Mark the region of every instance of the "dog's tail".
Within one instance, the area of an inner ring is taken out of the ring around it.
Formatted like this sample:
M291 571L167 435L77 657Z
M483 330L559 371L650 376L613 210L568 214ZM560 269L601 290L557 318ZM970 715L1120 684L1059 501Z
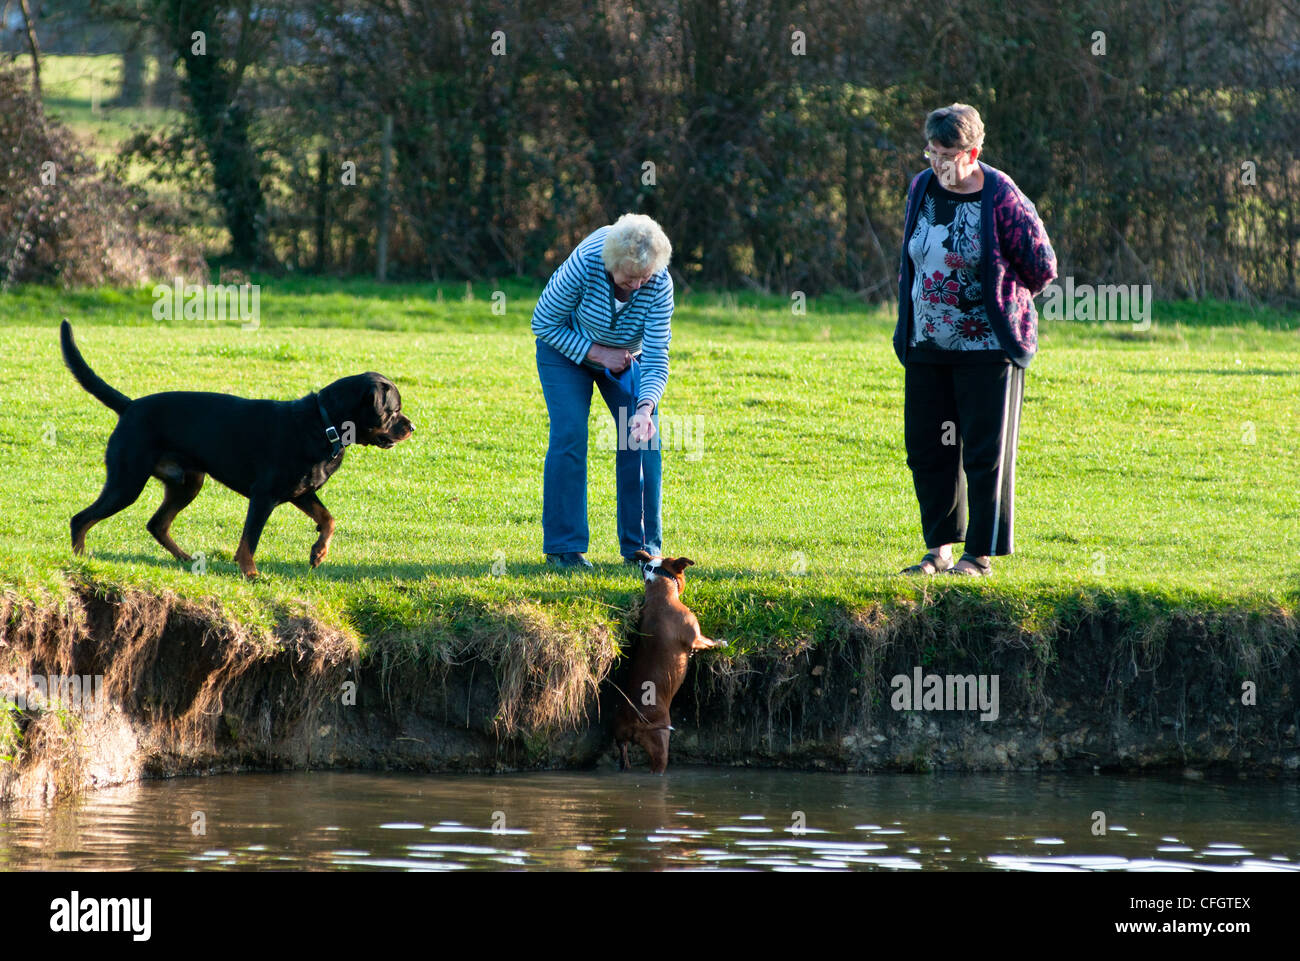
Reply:
M66 318L61 322L60 335L62 352L65 363L82 387L108 407L120 414L131 401L129 397L110 386L92 370L83 358L74 341L70 324Z

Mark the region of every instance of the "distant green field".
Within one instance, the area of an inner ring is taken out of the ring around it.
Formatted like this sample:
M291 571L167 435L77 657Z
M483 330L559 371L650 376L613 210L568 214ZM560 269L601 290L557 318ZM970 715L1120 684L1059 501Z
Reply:
M614 529L613 453L596 444L607 413L597 397L591 415L590 510L594 575L547 573L541 551L541 473L548 429L528 326L537 287L502 284L394 285L267 279L262 283L260 327L152 319L150 291L21 289L0 297L0 575L20 593L59 589L65 576L220 598L236 616L267 624L301 604L364 638L387 634L435 637L487 606L522 599L546 601L561 617L616 622L641 584L620 561ZM1043 323L1041 352L1029 370L1017 473L1017 555L999 560L988 583L940 577L947 589L976 592L1023 624L1094 596L1126 596L1165 608L1294 610L1300 567L1288 551L1297 531L1296 450L1300 426L1300 316L1211 304L1158 304L1150 332L1115 324ZM698 294L681 301L673 323L672 375L661 413L695 432L693 449L665 451L665 550L694 557L686 596L709 634L734 640L740 649L822 640L834 630L835 612L916 598L917 585L894 574L922 554L918 515L902 443L902 370L892 354L890 313L827 297L796 318L781 298ZM179 545L209 559L201 576L173 561L144 529L162 494L154 482L135 505L91 530L89 559L74 560L68 545L68 518L93 500L103 481L102 453L115 416L83 391L61 365L56 324L69 316L86 359L108 382L132 396L168 389L205 389L288 400L345 375L373 368L395 380L419 433L393 451L355 449L321 495L339 523L330 558L314 573L306 563L315 530L289 505L275 512L258 549L259 583L244 583L231 560L247 501L211 481L172 528ZM490 296L505 292L505 314L493 315Z
M141 106L128 108L112 106L120 91L122 79L122 56L114 55L46 55L41 58L42 93L46 112L69 127L87 146L91 155L101 162L113 154L117 146L137 127L153 128L179 119L180 111ZM146 82L151 81L159 67L158 61L151 57L146 59ZM15 56L15 64L22 70L30 70L30 56Z

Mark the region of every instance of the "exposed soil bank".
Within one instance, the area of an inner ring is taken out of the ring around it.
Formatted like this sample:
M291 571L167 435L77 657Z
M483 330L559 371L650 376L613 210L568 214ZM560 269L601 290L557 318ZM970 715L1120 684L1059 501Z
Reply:
M363 659L351 639L310 618L284 618L271 645L254 639L215 606L137 592L119 594L82 585L59 607L40 607L0 597L0 697L25 698L25 709L0 713L0 798L46 798L146 777L238 771L337 767L421 771L504 771L613 764L608 728L623 687L616 639L601 625L584 635L555 625L540 605L518 603L495 612L461 646L436 650L376 639ZM1176 615L1137 631L1113 610L1080 611L1077 618L1035 631L968 618L977 598L952 593L902 608L847 612L824 644L743 657L699 655L675 704L670 763L746 764L829 770L1186 769L1288 774L1300 771L1299 632L1288 616ZM911 679L921 675L985 675L998 677L997 719L980 720L980 710L899 710L897 675ZM101 698L55 705L38 693L32 678L100 676Z

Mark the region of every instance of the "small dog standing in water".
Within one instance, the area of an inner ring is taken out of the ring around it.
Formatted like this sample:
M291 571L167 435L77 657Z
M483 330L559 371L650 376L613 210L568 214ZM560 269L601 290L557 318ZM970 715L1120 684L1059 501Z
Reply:
M684 587L684 570L695 563L689 558L655 558L643 550L632 556L641 562L646 584L646 593L639 626L640 639L635 650L629 680L630 702L626 694L615 721L615 742L619 749L619 770L629 770L628 748L633 740L649 754L652 773L662 774L667 768L671 701L682 684L690 655L695 651L725 646L726 642L712 640L702 636L697 618L678 598Z

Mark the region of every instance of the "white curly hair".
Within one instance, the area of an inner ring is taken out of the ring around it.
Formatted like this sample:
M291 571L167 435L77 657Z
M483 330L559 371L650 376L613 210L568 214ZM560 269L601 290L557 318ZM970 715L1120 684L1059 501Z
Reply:
M612 274L623 267L636 274L656 274L668 265L672 251L671 243L658 223L650 217L642 214L625 213L612 226L605 237L602 254L605 266Z

